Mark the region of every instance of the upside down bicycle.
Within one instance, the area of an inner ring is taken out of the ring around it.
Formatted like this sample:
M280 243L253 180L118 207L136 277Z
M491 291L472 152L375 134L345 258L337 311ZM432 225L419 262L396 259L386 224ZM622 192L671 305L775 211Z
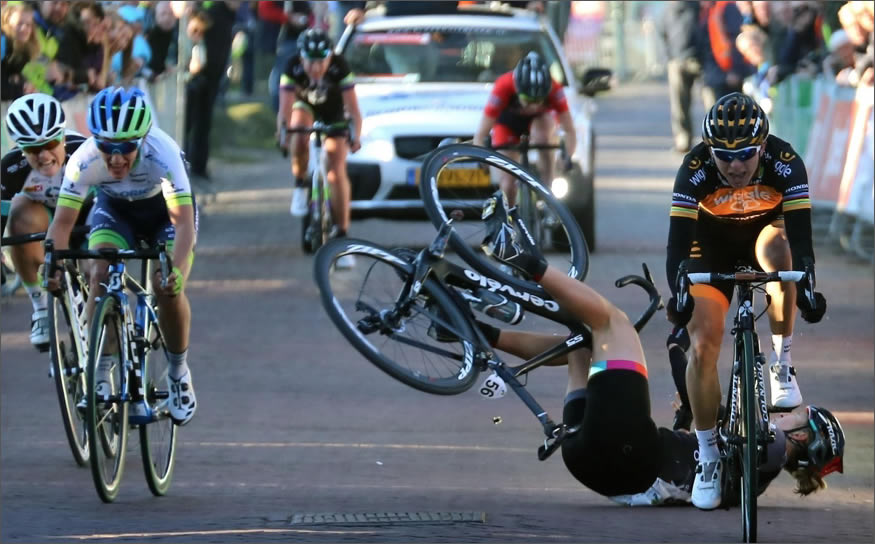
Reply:
M480 372L491 370L515 392L541 423L545 438L538 450L538 459L545 460L577 429L555 422L528 391L519 379L551 360L578 349L591 346L592 336L590 330L555 301L537 284L507 275L513 283L489 272L497 267L494 262L471 251L461 266L443 258L448 247L469 249L455 228L461 214L454 211L441 226L429 247L411 256L364 240L336 238L321 248L314 261L314 278L320 290L323 306L331 319L347 340L374 365L402 383L425 392L447 395L459 394L472 387ZM468 308L468 302L476 302L482 288L506 296L528 311L568 327L571 334L551 348L515 367L504 363L487 341ZM660 306L661 301L645 266L645 277L626 276L616 281L618 288L633 283L645 288L650 298L650 304L634 325L639 331ZM491 157L492 152L475 146L459 145L438 149L430 158L450 153L456 160L467 161L470 154L480 157ZM553 199L549 204L556 207L562 226L572 240L582 240L580 229L564 208ZM588 262L585 245L581 245L569 274L576 278L585 275ZM344 255L356 255L356 267L341 273L333 273L333 264ZM543 188L534 178L519 169L522 183ZM500 165L512 170L519 166L501 157ZM438 175L440 168L430 172L427 159L423 172ZM443 331L443 338L433 332Z

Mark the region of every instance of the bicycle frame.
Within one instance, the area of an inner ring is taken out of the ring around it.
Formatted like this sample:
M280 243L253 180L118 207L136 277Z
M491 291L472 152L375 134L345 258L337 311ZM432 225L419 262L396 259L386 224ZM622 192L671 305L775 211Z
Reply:
M53 243L49 240L46 244L46 264L47 276L56 268L56 261L63 258L80 259L101 259L110 261L106 283L102 284L107 292L95 300L96 304L104 297L109 296L115 298L122 314L124 334L119 339L119 352L122 356L124 369L119 396L103 400L107 403L137 401L144 400L145 394L141 369L142 362L147 350L146 342L150 332L150 327L157 323L157 315L153 307L153 296L143 284L149 284L149 259L160 259L163 277L167 278L172 267L163 242L156 250L125 250L108 248L93 250L54 250ZM141 277L142 283L127 273L124 258L142 259ZM136 297L136 304L133 313L126 289L130 290ZM135 381L133 385L137 388L132 392L130 380L131 375ZM72 301L72 295L68 295L67 302ZM148 421L139 421L135 423L148 423Z
M313 142L315 150L315 166L311 178L309 210L309 217L303 226L305 243L308 239L312 251L316 251L328 240L332 226L332 214L337 212L331 209L330 202L330 188L327 183L327 171L323 141L330 131L337 130L334 126L315 120L311 128L287 128L285 133L290 134L297 133L314 135ZM325 200L329 200L329 206L325 206ZM313 242L318 235L317 243Z
M738 302L732 332L734 343L732 372L726 400L726 419L720 427L727 447L727 486L731 491L730 496L735 496L737 481L741 478L740 496L742 509L743 537L745 542L756 542L758 478L759 467L767 461L767 445L775 440L775 433L770 429L763 368L766 359L759 349L759 340L755 326L756 316L753 303L755 289L771 281L797 282L803 279L809 272L781 271L768 273L746 270L733 273L687 273L683 269L680 274L679 300L689 296L687 280L691 283L710 283L716 281L734 281Z
M544 445L539 448L539 459L544 460L561 444L562 440L576 432L576 428L569 429L563 424L557 424L517 379L553 359L592 345L592 335L589 329L552 299L543 299L526 291L521 292L466 267L459 266L442 259L452 230L452 220L443 226L430 246L419 253L412 263L413 273L402 290L396 303L396 310L403 310L415 300L427 276L431 276L448 289L470 289L485 288L508 295L528 311L545 318L569 327L571 335L551 348L517 366L509 366L498 356L470 315L463 312L477 338L471 339L438 317L433 317L435 321L462 339L467 340L476 346L475 363L483 370L491 369L508 384L541 423L546 438ZM643 266L647 279L637 276L625 276L615 283L619 288L633 282L645 289L650 297L650 304L634 325L639 331L661 305L661 298L652 283L647 266ZM439 352L438 348L418 346L429 351ZM455 357L448 353L440 353L447 357Z

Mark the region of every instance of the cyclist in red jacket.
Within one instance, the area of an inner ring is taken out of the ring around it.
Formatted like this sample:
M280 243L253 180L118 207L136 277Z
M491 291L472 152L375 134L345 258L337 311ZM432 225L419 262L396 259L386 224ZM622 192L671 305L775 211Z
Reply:
M492 131L491 146L497 147L519 143L521 135L531 133L530 144L549 144L555 130L552 112L558 117L558 122L565 134L565 148L571 153L576 147L576 132L562 86L551 77L547 64L539 54L533 51L520 60L515 69L500 76L496 81L489 97L479 126L473 140L474 145L484 146L488 136ZM540 151L538 165L542 180L549 185L553 171L550 151ZM515 202L515 188L512 177L504 174L500 185L508 197L512 206ZM502 153L519 162L519 152L504 149ZM570 169L570 155L564 165L565 170Z

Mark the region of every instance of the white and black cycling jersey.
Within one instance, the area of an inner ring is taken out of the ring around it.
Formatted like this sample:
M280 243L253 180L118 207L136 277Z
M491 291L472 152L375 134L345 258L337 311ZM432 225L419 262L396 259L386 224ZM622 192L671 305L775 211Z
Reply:
M162 193L169 208L192 203L192 193L183 155L178 145L167 133L153 126L142 142L136 159L128 175L123 179L117 180L112 177L108 170L102 154L98 149L93 138L87 139L68 161L57 205L79 209L90 187L94 186L111 199L130 201L145 200Z
M0 166L0 187L2 187L2 200L11 200L15 195L20 193L31 200L42 203L50 208L55 208L61 188L64 172L63 167L53 176L46 176L31 168L21 148L16 147L5 154L2 158L2 166ZM65 161L69 162L70 158L86 140L86 136L71 130L65 130L65 148L66 156Z

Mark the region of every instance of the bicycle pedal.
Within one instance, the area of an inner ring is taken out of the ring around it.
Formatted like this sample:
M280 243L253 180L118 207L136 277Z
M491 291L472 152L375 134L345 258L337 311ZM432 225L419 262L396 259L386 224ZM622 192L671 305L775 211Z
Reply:
M778 412L783 413L788 413L794 410L799 407L781 407L775 406L771 404L767 404L767 411L770 413Z

